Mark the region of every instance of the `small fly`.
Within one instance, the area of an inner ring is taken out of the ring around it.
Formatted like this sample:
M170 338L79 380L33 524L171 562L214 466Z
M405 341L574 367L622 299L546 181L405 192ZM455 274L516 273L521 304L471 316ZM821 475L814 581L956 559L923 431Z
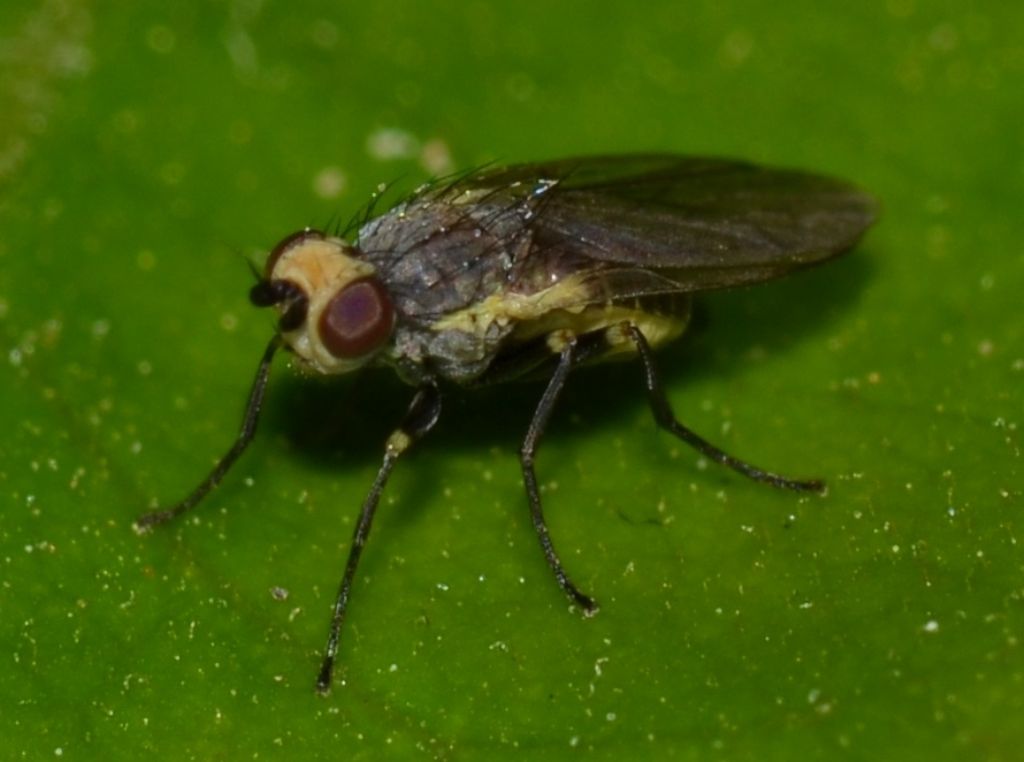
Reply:
M579 590L561 564L545 522L534 466L536 450L570 372L579 366L618 357L638 357L648 400L656 423L709 458L759 482L797 491L822 491L822 481L789 479L733 457L681 424L672 411L657 374L652 350L682 334L688 322L693 293L763 282L830 259L852 248L875 219L874 199L848 183L820 175L729 160L667 155L625 155L574 159L478 170L426 185L386 213L363 220L353 243L311 228L289 235L274 247L249 297L255 306L277 308L279 325L259 364L236 441L211 472L182 502L141 516L135 524L140 531L182 515L202 500L221 480L254 437L273 356L283 346L309 371L333 375L386 364L416 390L403 420L386 441L383 461L362 506L334 606L316 689L328 692L355 573L382 492L397 459L434 427L441 413L442 386L476 387L524 377L547 376L547 383L518 452L532 522L547 562L561 588L586 616L597 612L596 601Z

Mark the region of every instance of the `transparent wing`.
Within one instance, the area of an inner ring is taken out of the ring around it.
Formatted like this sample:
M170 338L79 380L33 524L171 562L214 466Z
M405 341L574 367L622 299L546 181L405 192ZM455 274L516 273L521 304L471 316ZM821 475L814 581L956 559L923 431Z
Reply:
M830 258L851 248L875 219L875 202L869 195L844 181L799 171L769 168L732 160L664 155L590 157L486 170L462 177L429 193L434 198L494 210L497 215L521 214L531 230L533 244L526 255L546 260L567 257L580 266L580 260L622 265L656 271L678 291L695 291L761 281Z

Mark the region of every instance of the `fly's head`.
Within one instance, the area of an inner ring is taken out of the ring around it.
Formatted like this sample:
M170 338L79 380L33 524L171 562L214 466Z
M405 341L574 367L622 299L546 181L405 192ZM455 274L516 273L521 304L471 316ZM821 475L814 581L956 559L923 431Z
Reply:
M394 329L395 315L391 299L371 264L359 258L357 250L343 240L312 229L305 229L287 237L275 246L268 257L261 279L250 291L250 299L255 306L275 306L280 313L279 330L284 341L303 362L316 371L327 374L345 373L363 365L388 343Z

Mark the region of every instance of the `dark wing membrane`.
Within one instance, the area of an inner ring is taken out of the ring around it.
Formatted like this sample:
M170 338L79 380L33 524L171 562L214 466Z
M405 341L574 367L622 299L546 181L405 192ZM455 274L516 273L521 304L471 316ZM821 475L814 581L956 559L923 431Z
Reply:
M869 195L840 180L799 171L769 168L731 160L663 155L638 155L583 158L489 170L462 178L443 189L446 195L467 194L474 202L505 209L529 209L534 251L603 263L657 271L664 282L673 282L675 291L693 291L757 282L827 259L851 248L875 219L875 202Z

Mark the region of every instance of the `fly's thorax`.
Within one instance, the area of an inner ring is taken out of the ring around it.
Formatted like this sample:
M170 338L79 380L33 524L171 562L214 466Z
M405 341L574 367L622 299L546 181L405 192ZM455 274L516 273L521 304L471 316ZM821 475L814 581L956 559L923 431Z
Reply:
M280 330L285 343L304 364L314 371L326 374L338 374L355 370L370 361L388 342L394 330L395 314L391 298L372 264L360 258L358 250L344 240L307 229L285 239L270 253L264 278L253 292L252 299L258 305L275 304L281 313Z

